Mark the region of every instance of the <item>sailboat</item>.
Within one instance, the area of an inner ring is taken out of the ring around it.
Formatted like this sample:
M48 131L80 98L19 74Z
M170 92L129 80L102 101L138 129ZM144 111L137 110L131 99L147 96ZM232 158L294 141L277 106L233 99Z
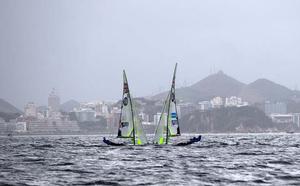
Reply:
M164 103L164 104L158 124L155 133L154 140L154 144L160 145L165 144L171 144L171 138L180 136L181 135L177 110L175 92L175 83L177 67L177 63L176 63L173 75L172 81L171 88ZM188 145L197 142L201 140L201 136L197 136L199 137L194 137L190 139L190 140L186 142L181 142L173 145L181 146Z
M129 89L128 83L125 71L124 69L123 74L123 93L121 105L121 112L120 116L118 129L117 138L123 138L130 139L133 145L143 145L147 144L147 142L146 135L144 134L140 120L136 117L136 113L134 111L134 106ZM103 142L109 145L119 146L123 145L127 145L124 143L116 143L109 140L107 140L104 136L103 141Z

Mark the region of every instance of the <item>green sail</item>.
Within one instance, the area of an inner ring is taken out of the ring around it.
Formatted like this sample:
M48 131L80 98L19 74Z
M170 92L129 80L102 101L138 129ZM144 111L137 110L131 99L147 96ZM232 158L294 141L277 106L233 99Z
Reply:
M180 135L180 131L178 117L176 102L175 89L175 83L177 67L177 63L176 63L174 71L172 83L169 98L169 105L168 114L168 127L170 134L168 134L172 137L173 136L178 136Z
M123 71L123 93L121 109L120 122L119 121L118 136L120 138L131 138L134 145L143 145L147 144L147 142L146 135L144 134L142 126L140 121L138 120L134 111L134 104L130 93L127 79L125 71Z
M147 139L142 127L140 120L135 117L135 140L136 140L135 144L139 145L143 145L147 144Z
M118 137L121 138L129 138L133 137L133 126L134 124L132 110L132 101L130 95L128 83L125 71L123 71L123 94L121 106L121 112L119 124L118 133Z
M171 137L180 136L180 131L178 117L176 104L175 89L175 82L177 67L177 63L176 63L173 76L171 88L165 102L162 110L160 119L157 126L155 133L154 142L156 144L168 144L170 136Z
M167 113L166 109L167 109L166 105L168 104L167 102L168 98L165 102L158 124L155 132L154 141L155 144L161 144L159 145L166 143L166 138L167 122ZM168 96L169 98L169 95Z

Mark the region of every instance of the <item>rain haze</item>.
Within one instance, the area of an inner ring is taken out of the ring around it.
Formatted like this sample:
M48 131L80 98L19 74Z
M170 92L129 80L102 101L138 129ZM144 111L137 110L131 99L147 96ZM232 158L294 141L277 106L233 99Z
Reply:
M283 0L225 1L220 0L206 1L191 1L177 0L155 1L103 1L62 1L58 0L40 1L27 1L1 0L0 8L0 97L5 99L21 108L29 101L33 101L40 105L47 103L47 97L52 88L56 88L63 102L72 99L80 101L97 100L116 100L121 97L122 83L122 69L126 70L131 90L134 96L149 96L168 89L174 65L178 61L178 74L177 83L179 87L193 84L215 71L222 70L227 74L245 83L249 83L259 78L266 78L293 89L300 85L300 76L298 72L300 68L300 1Z

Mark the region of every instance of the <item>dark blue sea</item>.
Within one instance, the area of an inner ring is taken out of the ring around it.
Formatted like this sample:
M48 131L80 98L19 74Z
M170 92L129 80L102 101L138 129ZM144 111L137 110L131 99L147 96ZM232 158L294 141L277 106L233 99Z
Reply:
M204 134L202 138L202 142L185 147L167 146L133 146L115 147L103 145L101 135L85 136L26 136L0 137L0 185L300 185L300 134L224 134L220 135ZM192 135L182 137L190 138Z

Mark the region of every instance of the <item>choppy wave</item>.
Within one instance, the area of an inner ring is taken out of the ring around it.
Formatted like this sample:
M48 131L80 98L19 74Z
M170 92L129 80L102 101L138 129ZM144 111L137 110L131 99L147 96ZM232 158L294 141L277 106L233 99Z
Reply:
M0 137L0 185L300 185L300 135L296 134L290 135L279 134L237 135L227 135L204 135L200 143L185 147L165 146L156 146L150 145L141 147L137 146L113 147L107 146L101 142L103 136L51 136L19 137ZM189 138L188 135L182 138Z

